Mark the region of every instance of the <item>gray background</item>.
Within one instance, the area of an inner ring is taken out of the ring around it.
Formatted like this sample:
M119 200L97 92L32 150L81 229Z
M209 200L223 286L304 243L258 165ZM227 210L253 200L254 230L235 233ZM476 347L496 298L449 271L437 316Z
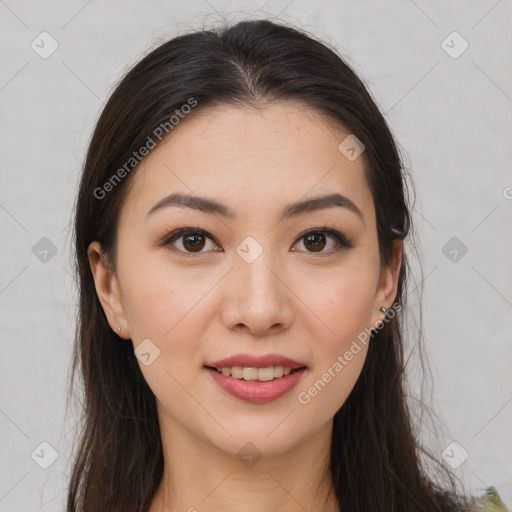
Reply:
M337 47L366 81L405 153L412 170L418 199L414 211L423 268L425 341L433 368L433 405L441 421L442 435L434 436L425 428L426 440L438 442L437 457L454 440L470 455L455 471L471 491L480 495L486 486L495 485L510 508L512 504L512 324L511 214L512 210L512 41L510 0L461 2L393 1L327 1L223 2L219 0L159 1L51 1L47 2L0 0L1 45L0 92L1 111L0 192L1 257L0 293L1 349L0 372L0 511L62 511L69 454L73 442L71 417L64 422L64 401L76 310L76 295L71 274L69 222L80 169L92 127L115 81L148 50L168 37L227 17L231 21L247 17L269 16L298 25ZM45 30L58 42L58 49L45 60L30 46L33 40L47 51L51 41L38 36ZM470 47L454 59L445 50L459 53L464 42L449 34L456 30ZM40 442L48 442L59 454L47 470L39 466L51 461L51 449ZM415 283L423 280L415 264ZM413 388L419 385L412 371ZM462 452L448 452L453 459Z

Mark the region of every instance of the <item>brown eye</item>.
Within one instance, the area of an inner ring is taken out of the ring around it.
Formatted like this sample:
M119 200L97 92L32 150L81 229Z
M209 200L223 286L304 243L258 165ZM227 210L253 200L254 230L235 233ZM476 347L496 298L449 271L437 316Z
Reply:
M304 241L304 245L310 250L314 252L321 251L325 247L326 243L326 238L324 234L320 233L315 233L305 237Z
M183 236L183 245L185 249L192 252L199 251L204 247L205 243L205 237L200 234L191 234L193 235Z
M329 229L316 229L305 233L300 237L297 243L302 242L305 248L305 251L311 253L319 253L326 254L353 247L353 243L347 240L343 234L335 230ZM331 243L327 242L331 239ZM295 251L297 249L291 249Z
M162 245L167 247L174 252L183 255L187 255L204 253L213 250L215 251L218 247L211 237L201 230L189 228L181 228L171 233L162 241Z

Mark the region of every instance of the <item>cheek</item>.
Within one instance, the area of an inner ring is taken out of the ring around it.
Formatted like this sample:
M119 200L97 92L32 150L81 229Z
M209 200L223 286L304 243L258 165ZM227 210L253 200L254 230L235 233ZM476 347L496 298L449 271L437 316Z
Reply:
M191 368L198 368L203 365L204 351L200 345L208 326L213 323L216 310L211 301L212 291L220 277L207 268L201 269L197 268L184 270L171 267L165 258L152 259L146 256L135 262L127 259L124 264L123 287L125 310L135 351L143 341L157 356L149 365L145 365L143 359L139 358L138 363L145 379L157 398L164 403L172 396L172 404L167 405L173 409L183 409L188 402L182 387L186 383L190 388ZM138 352L147 351L141 347ZM137 269L136 273L129 269Z
M332 354L349 346L352 340L366 328L371 326L378 276L373 263L360 260L357 264L340 267L338 271L334 272L328 278L317 282L315 288L312 281L305 284L311 289L317 289L316 293L307 292L307 304L322 322L323 327L321 339L323 339L322 350L326 354Z
M313 363L310 373L298 392L297 401L309 410L313 417L328 418L335 414L348 397L359 377L366 357L373 312L378 275L376 269L379 261L374 258L354 257L349 266L348 262L329 280L321 281L321 292L316 295L309 293L308 305L316 315L309 314L311 325L319 323L316 314L321 320L321 330L317 331Z
M134 254L131 259L126 259L123 263L121 281L123 285L123 301L133 340L137 341L146 338L153 338L167 344L171 343L175 332L182 330L185 324L189 330L189 338L193 341L193 329L194 323L190 321L201 309L201 301L208 293L212 286L211 280L213 276L202 275L201 272L177 270L165 264L165 258L151 258L147 256L138 258Z
M214 283L212 275L208 277L199 272L172 271L169 265L162 266L162 258L152 260L147 257L136 260L135 255L132 260L126 258L121 268L125 311L130 328L134 350L144 342L151 355L152 362L147 366L140 357L138 363L145 379L155 395L162 403L172 398L172 404L167 404L172 408L183 408L187 402L181 386L189 380L190 368L201 364L200 342L205 325L211 320L211 309L208 302L208 293Z

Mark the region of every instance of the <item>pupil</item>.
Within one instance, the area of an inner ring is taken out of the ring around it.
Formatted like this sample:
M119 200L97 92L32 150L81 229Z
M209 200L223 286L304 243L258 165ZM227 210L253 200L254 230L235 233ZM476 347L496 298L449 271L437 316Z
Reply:
M321 251L325 246L325 235L324 235L320 233L315 233L317 234L312 234L306 237L305 243L306 247L311 248L307 246L310 241L313 241L313 244L312 251L315 252ZM320 245L319 247L318 243L320 239Z
M184 237L184 241L183 244L186 249L194 251L194 249L196 249L201 250L204 246L204 239L203 235L197 234L193 234L195 235L191 235ZM190 240L195 238L197 242L193 242L189 244ZM199 241L196 239L200 239Z

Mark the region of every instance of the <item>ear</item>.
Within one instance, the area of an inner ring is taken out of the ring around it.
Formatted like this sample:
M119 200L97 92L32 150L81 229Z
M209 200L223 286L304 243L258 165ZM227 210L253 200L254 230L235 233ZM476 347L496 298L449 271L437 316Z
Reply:
M89 262L93 277L97 294L110 326L117 335L125 339L131 339L128 323L126 317L119 285L116 274L109 265L105 253L102 251L100 243L94 240L89 246L87 251ZM121 326L121 331L118 330Z
M372 326L378 326L384 317L384 313L380 312L378 308L383 307L390 308L396 297L398 286L398 280L402 259L402 248L403 244L401 239L393 240L392 259L388 266L383 266L380 273L375 302L373 315Z

